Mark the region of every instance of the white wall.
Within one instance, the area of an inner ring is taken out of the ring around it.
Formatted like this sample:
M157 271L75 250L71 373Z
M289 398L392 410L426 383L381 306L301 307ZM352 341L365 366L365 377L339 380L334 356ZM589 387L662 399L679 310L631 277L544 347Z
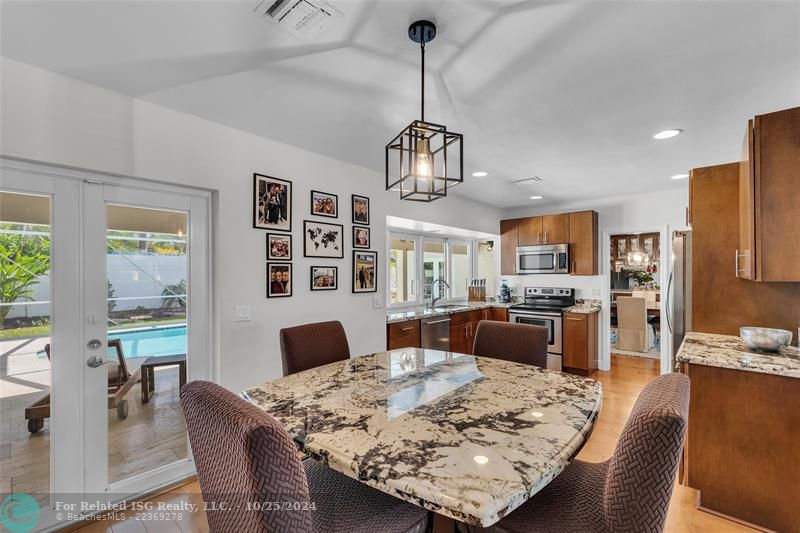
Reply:
M497 234L500 210L451 195L430 205L399 201L397 194L384 191L384 177L376 172L115 93L2 57L2 98L0 102L0 151L2 155L215 190L217 205L214 223L214 273L221 383L234 391L281 375L278 333L280 327L319 320L338 319L344 323L354 355L385 348L385 309L373 309L373 294L350 294L351 254L350 194L354 193L371 197L371 248L379 252L379 296L384 300L385 216L392 215ZM265 299L265 231L252 229L252 172L257 172L291 180L294 186L293 211L294 297L284 299ZM309 190L314 189L339 194L340 217L337 222L345 225L346 244L344 260L302 258L302 220L309 218ZM334 292L309 293L309 265L339 265L340 289ZM252 304L254 320L244 323L233 322L234 305ZM383 139L366 140L364 149L383 150Z
M600 316L601 326L598 333L601 350L601 362L607 362L609 358L607 325L610 319L609 311L610 295L608 254L603 239L604 234L649 230L666 230L667 238L660 247L668 253L662 263L661 284L665 289L671 261L671 232L685 227L685 210L688 203L688 183L686 189L672 189L644 194L598 199L542 208L526 208L513 210L503 218L514 218L586 210L598 211L598 231L600 267L598 276L545 275L501 276L512 288L512 294L521 296L523 287L528 286L555 287L571 287L576 289L576 297L602 299L603 309Z

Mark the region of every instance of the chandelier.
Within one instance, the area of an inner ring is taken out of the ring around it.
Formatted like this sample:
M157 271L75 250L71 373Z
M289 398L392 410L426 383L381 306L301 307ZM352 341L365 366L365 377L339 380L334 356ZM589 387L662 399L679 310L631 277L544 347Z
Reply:
M431 21L421 20L411 24L408 30L409 39L420 44L421 60L421 113L420 120L415 120L386 145L385 151L386 171L386 190L399 191L401 199L415 201L430 202L447 195L447 187L463 182L463 135L447 130L446 126L425 121L425 45L436 37L436 27Z

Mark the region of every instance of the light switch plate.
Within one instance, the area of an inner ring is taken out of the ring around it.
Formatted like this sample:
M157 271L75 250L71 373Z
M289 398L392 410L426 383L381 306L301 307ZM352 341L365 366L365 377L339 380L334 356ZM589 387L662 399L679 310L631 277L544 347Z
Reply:
M377 294L373 296L373 308L375 309L379 309L383 308L384 305L383 296L379 294Z
M247 305L236 305L235 308L235 321L240 322L244 322L251 321L251 306Z

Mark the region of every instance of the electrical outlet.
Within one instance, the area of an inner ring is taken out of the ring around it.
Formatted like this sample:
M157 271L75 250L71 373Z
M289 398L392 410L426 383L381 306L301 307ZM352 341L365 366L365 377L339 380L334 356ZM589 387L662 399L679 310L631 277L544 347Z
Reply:
M251 305L236 305L235 308L235 322L244 322L251 321Z

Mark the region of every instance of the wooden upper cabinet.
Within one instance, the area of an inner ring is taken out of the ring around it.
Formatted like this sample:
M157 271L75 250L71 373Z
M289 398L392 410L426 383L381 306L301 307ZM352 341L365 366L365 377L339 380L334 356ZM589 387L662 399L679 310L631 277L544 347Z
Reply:
M543 224L543 217L538 216L536 217L531 217L518 220L518 246L527 246L540 244L544 243Z
M748 129L746 168L740 173L740 209L739 254L745 255L742 250L750 250L750 257L737 257L737 270L751 279L759 281L800 281L800 107L754 117Z
M594 211L569 213L569 236L568 241L570 245L570 274L575 275L598 275L598 214Z
M564 214L550 215L545 215L541 217L542 221L542 243L547 244L551 244L568 243L570 236L570 217L568 212Z
M742 149L742 160L739 166L739 244L736 254L736 266L737 276L741 278L751 280L755 279L755 186L753 162L753 120L749 120L745 134Z
M518 244L518 220L500 220L501 247L501 275L515 275L516 251Z

